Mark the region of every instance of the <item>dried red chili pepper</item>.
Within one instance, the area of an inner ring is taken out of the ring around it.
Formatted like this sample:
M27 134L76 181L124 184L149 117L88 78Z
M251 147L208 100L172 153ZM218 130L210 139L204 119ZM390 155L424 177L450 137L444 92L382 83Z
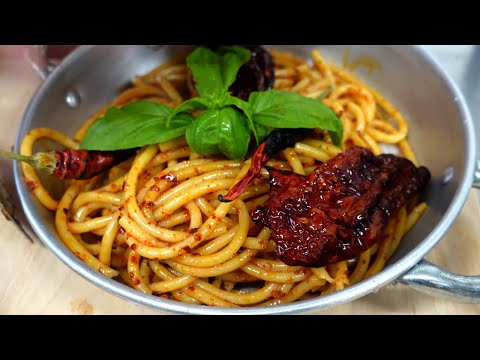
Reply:
M262 91L272 89L275 81L274 66L273 58L269 51L259 45L237 45L250 50L250 57L249 61L241 66L237 74L235 81L229 88L231 95L242 99L242 100L247 101L251 92L256 91ZM205 45L214 51L222 45Z
M233 186L225 196L219 195L218 198L220 202L229 202L235 200L245 189L255 176L257 176L273 154L295 145L295 143L303 139L314 132L312 129L299 128L297 129L275 129L267 136L257 149L252 157L250 168L242 179Z
M262 91L272 89L275 81L274 70L274 64L272 55L260 45L243 45L243 47L251 51L251 56L248 62L243 65L239 70L235 82L230 87L230 91L232 95L247 101L251 92L256 91Z
M134 153L136 149L121 150L115 151L94 151L65 149L61 151L39 152L31 156L26 156L5 151L0 149L0 156L7 157L19 161L25 162L38 170L42 170L55 177L62 180L75 179L87 179L99 174L104 171L125 160Z
M422 192L430 180L431 175L428 169L422 166L418 168L407 159L390 154L376 156L367 148L353 146L330 160L320 165L309 175L305 176L286 171L270 169L270 188L269 197L265 204L252 212L253 223L260 223L270 228L272 238L276 243L276 252L279 258L288 265L297 265L318 267L344 260L354 258L377 242L382 236L388 222L408 201Z

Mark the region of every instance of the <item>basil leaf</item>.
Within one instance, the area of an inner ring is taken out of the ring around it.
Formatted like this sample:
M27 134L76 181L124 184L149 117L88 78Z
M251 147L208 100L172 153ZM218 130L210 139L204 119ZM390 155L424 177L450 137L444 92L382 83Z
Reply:
M95 121L90 127L80 145L80 149L91 150L118 150L139 147L169 140L184 135L187 127L195 118L191 115L183 113L175 116L172 120L170 126L166 127L166 120L173 108L153 102L145 101L138 101L127 104L121 108L111 108L100 118Z
M234 82L236 80L237 74L242 65L250 60L251 53L248 49L241 47L235 46L230 47L222 47L218 49L217 53L219 54L221 63L221 70L223 82L223 90L227 91Z
M270 133L272 129L269 128L258 123L254 123L254 128L258 138L258 142L261 143Z
M272 128L321 128L335 134L332 139L335 145L340 145L343 137L343 128L342 123L334 111L316 99L309 98L296 93L277 90L269 90L260 92L252 92L248 101L253 110L253 118L254 122Z
M338 132L328 131L330 137L334 145L340 146L342 144L343 136L343 128L341 132Z
M223 47L219 49L218 53L204 47L198 47L187 56L186 62L193 75L196 85L197 90L200 96L207 98L214 102L214 100L221 97L223 93L227 91L230 86L235 80L240 67L250 59L250 51L244 48L238 47Z
M244 101L241 99L236 97L230 96L229 96L224 103L225 106L230 105L236 106L239 110L243 111L243 112L247 119L250 128L253 132L256 141L258 146L260 142L259 138L257 134L256 127L254 126L253 115L253 110L249 103Z
M202 110L207 109L209 105L207 100L205 99L196 97L188 100L184 102L178 106L172 111L170 113L167 117L166 122L166 126L168 127L173 117L182 112L188 112L196 110Z
M197 118L186 130L186 139L190 147L197 153L204 156L210 156L222 154L231 159L240 159L246 156L250 139L250 130L246 119L244 115L238 111L230 107L208 110Z
M199 47L191 52L186 59L187 65L191 71L195 81L197 90L201 97L213 97L218 96L218 92L223 89L223 82L220 70L220 61L218 55L210 49L202 47Z

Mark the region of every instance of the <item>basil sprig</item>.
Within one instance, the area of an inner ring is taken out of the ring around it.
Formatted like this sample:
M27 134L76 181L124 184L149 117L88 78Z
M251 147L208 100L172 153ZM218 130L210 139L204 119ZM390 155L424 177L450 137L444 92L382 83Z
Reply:
M192 115L184 112L174 116L169 126L166 125L166 120L168 116L173 110L172 108L158 103L146 101L138 101L127 104L121 108L113 107L107 110L105 114L94 122L90 127L79 148L89 150L117 150L134 148L166 141L184 135L187 127L194 121L195 117Z
M148 101L136 101L119 108L111 108L89 128L80 146L83 150L118 150L139 147L169 140L184 135L190 147L199 154L204 156L223 155L231 159L240 159L246 156L252 133L258 145L274 128L321 128L328 131L334 144L340 145L343 137L343 129L341 121L333 111L317 99L311 99L296 93L276 90L252 92L247 102L231 95L228 90L235 80L239 70L250 58L250 51L242 47L222 47L215 51L202 47L197 48L187 57L186 62L193 76L199 96L186 101L175 108ZM192 115L192 111L201 111L197 117Z

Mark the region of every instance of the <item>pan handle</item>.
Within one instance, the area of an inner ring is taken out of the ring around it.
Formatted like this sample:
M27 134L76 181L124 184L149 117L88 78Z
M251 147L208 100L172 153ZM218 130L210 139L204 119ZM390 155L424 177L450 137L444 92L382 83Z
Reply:
M396 281L402 284L410 286L414 289L437 297L440 296L455 301L467 303L480 303L480 276L467 276L455 274L442 269L426 260L423 259L415 266L405 274L400 277Z
M439 267L424 259L406 273L396 280L396 282L409 286L417 290L431 295L444 297L451 300L468 303L480 303L480 276L465 276L449 272ZM480 160L477 160L476 169L474 176L473 187L480 190Z

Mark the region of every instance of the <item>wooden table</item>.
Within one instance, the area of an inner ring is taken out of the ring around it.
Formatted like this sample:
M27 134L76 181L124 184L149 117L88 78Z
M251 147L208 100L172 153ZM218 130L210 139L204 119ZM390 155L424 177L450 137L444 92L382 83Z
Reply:
M0 214L0 314L169 314L134 304L105 292L88 282L68 268L59 259L37 240L33 244L16 225ZM480 314L480 304L467 304L451 302L423 294L402 285L387 285L378 291L352 302L324 310L310 312L306 314ZM0 46L0 147L8 150L14 143L18 125L26 105L39 83L38 78L22 60L23 48L12 49ZM476 193L472 191L463 210L447 235L428 255L427 259L451 271L469 275L480 274L480 240L477 236L480 232L480 210ZM9 186L14 193L10 161L0 158L0 176L6 179Z

